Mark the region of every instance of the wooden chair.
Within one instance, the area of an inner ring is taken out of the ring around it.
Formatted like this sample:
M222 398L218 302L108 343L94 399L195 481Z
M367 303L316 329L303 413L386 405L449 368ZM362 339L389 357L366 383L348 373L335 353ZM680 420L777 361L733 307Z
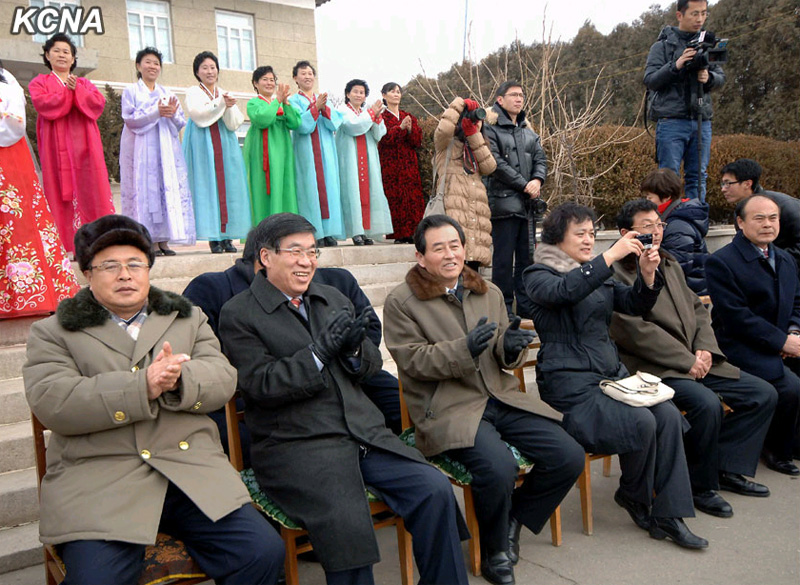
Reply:
M226 420L228 435L229 456L231 463L240 474L249 491L255 507L280 525L280 532L286 549L285 564L286 585L299 585L298 562L299 555L312 550L312 544L308 541L299 544L297 540L309 533L292 520L263 492L258 484L252 469L244 469L239 423L244 420L244 412L237 408L236 402L238 390L226 405ZM405 529L404 520L376 495L367 490L366 494L373 519L373 525L376 530L388 526L396 526L402 585L413 585L413 555L411 534Z
M182 542L164 533L158 533L156 545L146 547L145 554L144 568L137 585L152 585L169 583L175 585L191 585L205 582L209 579L190 556ZM41 483L46 471L46 451L47 445L45 437L46 428L32 412L31 415L36 462L38 489L41 498ZM53 545L44 544L44 561L47 585L58 585L65 579L65 567ZM160 562L160 558L169 558L169 562Z

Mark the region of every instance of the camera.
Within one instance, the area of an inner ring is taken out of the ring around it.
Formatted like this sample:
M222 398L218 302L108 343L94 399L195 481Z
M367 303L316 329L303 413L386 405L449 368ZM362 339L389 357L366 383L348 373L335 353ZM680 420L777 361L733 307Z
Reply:
M700 31L694 38L687 43L687 48L693 48L697 51L693 58L686 66L687 71L697 71L708 68L710 64L714 63L721 64L726 63L728 59L728 53L727 49L728 39L716 39L715 34L709 31Z
M547 202L540 197L536 198L527 200L527 203L531 212L535 215L542 216L547 212L548 208Z
M640 234L634 237L642 243L645 250L651 249L653 246L653 234Z
M473 110L464 110L462 117L468 119L474 123L485 120L486 116L486 111L483 107L479 107Z

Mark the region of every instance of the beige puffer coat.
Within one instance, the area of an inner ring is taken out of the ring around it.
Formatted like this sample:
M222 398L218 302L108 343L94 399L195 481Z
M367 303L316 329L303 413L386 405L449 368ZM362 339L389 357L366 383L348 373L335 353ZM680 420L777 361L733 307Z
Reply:
M464 142L453 137L459 117L465 106L464 99L456 97L443 115L434 133L435 161L438 185L446 178L444 198L445 213L461 224L466 234L466 261L477 261L487 267L491 260L491 217L486 190L481 178L494 172L497 164L480 132L466 138L467 142L475 157L478 167L478 173L468 174L464 168ZM449 159L445 162L448 146L453 141Z

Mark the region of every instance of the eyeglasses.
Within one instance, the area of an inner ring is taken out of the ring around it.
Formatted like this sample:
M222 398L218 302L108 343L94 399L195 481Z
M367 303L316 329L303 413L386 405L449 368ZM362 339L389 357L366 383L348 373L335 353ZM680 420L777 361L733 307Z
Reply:
M317 248L304 249L297 247L286 249L276 248L275 252L278 253L283 252L288 254L296 260L303 258L307 258L313 261L318 259L321 254L321 250Z
M134 261L126 263L122 263L117 261L109 261L96 265L90 266L89 268L100 272L106 274L117 276L121 273L123 267L127 268L130 274L135 275L141 274L143 272L149 270L150 266L147 262Z
M524 99L524 93L518 92L508 92L510 93L506 93L503 97L514 98L520 98Z
M649 232L653 231L657 229L663 230L669 225L665 222L658 222L660 223L649 224L645 224L641 226L632 226L638 231L645 232Z
M722 181L720 185L721 189L725 189L733 185L741 183L743 181Z

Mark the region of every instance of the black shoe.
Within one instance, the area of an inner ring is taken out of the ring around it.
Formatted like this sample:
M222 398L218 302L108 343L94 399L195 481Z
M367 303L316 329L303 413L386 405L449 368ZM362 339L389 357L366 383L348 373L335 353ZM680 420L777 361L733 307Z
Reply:
M209 241L209 244L211 251L212 254L219 254L223 252L222 243L219 241Z
M770 491L767 486L748 480L740 474L721 472L719 475L719 481L720 489L733 492L742 495L756 497L766 497L770 495Z
M233 245L231 240L230 239L226 239L221 241L221 243L223 251L227 253L235 253L237 252L237 248Z
M762 457L767 467L775 471L791 476L796 476L800 475L800 469L793 464L791 460L778 460L775 455L767 451L763 451Z
M365 236L363 235L356 235L352 237L353 244L357 246L361 246L365 245Z
M650 517L648 507L644 504L634 501L623 493L619 488L614 495L615 502L626 510L636 525L644 530L650 529Z
M519 560L520 542L519 543L521 528L521 523L511 514L509 520L508 534L509 544L509 549L507 554L512 566L516 566Z
M326 246L324 237L316 240L316 247L318 248L322 248Z
M717 517L726 518L733 516L733 510L729 503L722 498L718 493L712 490L708 490L697 493L693 493L693 499L695 508L703 512Z
M692 549L703 549L708 547L708 541L701 537L697 536L691 532L685 523L682 518L667 518L652 516L649 531L650 536L657 540L662 540L668 537L681 547Z
M335 238L331 236L327 236L323 239L326 247L334 247L338 246L338 242L337 242L336 238Z
M166 242L162 242L158 244L158 248L161 253L160 255L167 256L175 256L176 252L168 247L168 245Z
M496 585L515 585L515 580L513 566L506 551L495 551L488 549L482 548L481 571L483 577L488 581Z
M365 245L372 245L374 244L374 240L365 236L363 236L363 241Z

